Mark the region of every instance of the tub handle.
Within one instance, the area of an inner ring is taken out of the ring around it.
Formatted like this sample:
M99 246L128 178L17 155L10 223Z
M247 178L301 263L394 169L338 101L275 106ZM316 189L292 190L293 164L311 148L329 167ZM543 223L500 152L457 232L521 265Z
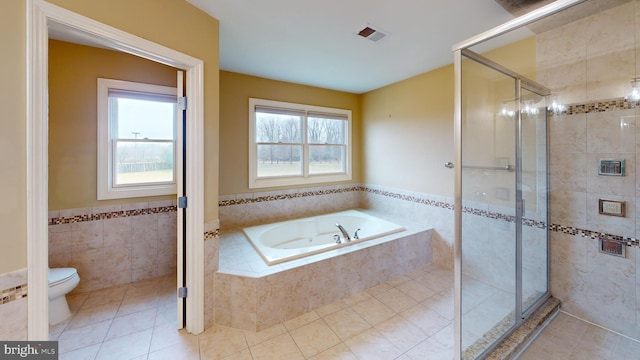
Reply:
M333 236L333 240L334 239L336 244L341 244L342 242L340 236L338 234L334 234Z
M359 239L359 237L358 232L362 229L358 228L355 232L353 238L354 239Z

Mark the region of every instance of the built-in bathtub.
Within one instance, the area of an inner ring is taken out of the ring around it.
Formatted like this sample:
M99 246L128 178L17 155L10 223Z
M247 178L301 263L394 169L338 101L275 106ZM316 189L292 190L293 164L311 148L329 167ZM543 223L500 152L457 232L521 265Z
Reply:
M260 331L369 288L414 271L420 271L432 262L432 228L426 224L408 222L404 219L379 213L372 217L367 210L330 214L334 220L337 214L359 214L364 219L378 218L378 224L389 223L402 224L403 230L373 238L365 232L362 224L350 223L351 218L339 218L351 237L356 230L351 226L361 226L360 239L346 243L334 244L318 253L272 265L267 265L245 232L239 229L230 229L220 233L220 265L214 279L214 308L216 324L254 331ZM333 234L340 234L332 220L325 218L332 227L330 237L333 242ZM264 225L263 230L278 228L282 232L281 223Z
M399 232L405 230L404 226L355 210L348 210L341 212L244 228L243 231L257 252L269 266L351 245ZM347 235L343 234L337 224L347 231Z

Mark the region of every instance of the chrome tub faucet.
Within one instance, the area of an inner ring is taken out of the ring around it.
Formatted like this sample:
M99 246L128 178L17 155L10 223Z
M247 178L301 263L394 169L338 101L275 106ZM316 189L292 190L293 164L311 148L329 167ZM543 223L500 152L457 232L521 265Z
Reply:
M351 238L348 233L344 228L344 227L337 223L335 224L341 232L345 241L350 242L351 240Z

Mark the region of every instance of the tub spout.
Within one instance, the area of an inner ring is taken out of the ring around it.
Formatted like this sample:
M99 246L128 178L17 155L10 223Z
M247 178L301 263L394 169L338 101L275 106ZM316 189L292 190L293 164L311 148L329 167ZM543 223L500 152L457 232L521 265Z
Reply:
M343 236L344 240L348 242L352 240L351 239L348 233L340 224L337 223L335 224L341 232Z

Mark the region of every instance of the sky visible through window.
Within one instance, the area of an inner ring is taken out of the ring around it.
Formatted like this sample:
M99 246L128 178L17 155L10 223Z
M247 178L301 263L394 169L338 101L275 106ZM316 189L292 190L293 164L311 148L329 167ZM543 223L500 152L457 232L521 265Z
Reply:
M153 139L171 140L174 139L174 121L176 109L176 104L174 103L123 98L117 98L118 104L118 132L117 137L123 139L142 139L146 138Z

